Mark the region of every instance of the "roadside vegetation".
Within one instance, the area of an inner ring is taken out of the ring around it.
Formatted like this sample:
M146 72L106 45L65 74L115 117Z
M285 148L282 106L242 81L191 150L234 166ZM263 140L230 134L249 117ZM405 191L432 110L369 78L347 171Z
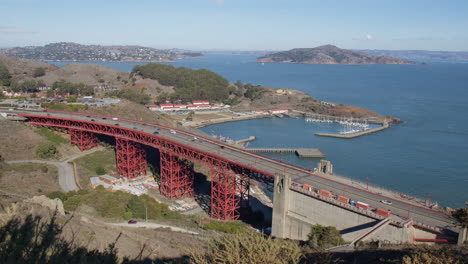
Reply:
M60 192L52 192L47 195L50 199L58 198L62 200L64 205L64 210L71 211L79 210L80 206L85 206L88 208L93 208L98 216L106 218L132 219L131 218L143 219L147 218L156 220L163 219L180 219L181 217L180 213L172 211L170 211L167 205L158 202L149 196L145 195L138 196L120 191L112 192L106 190L101 185L95 188L97 189L74 191L66 193Z
M88 105L80 104L74 104L56 103L42 103L41 106L43 108L54 110L66 111L70 111L75 112L82 111L88 109Z

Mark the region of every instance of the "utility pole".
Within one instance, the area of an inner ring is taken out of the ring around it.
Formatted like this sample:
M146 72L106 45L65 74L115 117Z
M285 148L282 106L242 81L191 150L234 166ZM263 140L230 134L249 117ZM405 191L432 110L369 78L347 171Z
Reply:
M145 222L147 222L147 207L145 203Z
M366 177L367 183L366 189L368 190L369 184L369 177Z

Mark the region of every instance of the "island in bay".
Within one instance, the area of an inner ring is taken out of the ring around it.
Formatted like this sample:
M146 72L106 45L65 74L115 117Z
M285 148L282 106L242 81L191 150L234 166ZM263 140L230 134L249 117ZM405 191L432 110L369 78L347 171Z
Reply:
M405 60L387 56L378 56L352 50L342 49L332 45L325 45L314 48L297 48L286 51L284 51L273 53L257 58L257 62L270 63L291 63L314 64L390 64L415 64L417 63Z

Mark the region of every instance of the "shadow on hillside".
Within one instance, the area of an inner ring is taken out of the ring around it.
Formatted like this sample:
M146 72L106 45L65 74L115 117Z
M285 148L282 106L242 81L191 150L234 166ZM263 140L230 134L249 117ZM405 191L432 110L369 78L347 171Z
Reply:
M100 251L77 245L73 239L69 240L65 239L62 235L63 229L71 218L64 225L59 225L56 221L56 212L49 220L45 221L39 216L28 215L23 220L15 218L7 222L4 226L0 227L0 263L66 263L136 263L188 263L188 257L173 258L169 259L165 258L150 258L144 255L145 247L142 248L137 257L132 259L127 257L119 260L116 244L120 238L120 234L113 243L110 243L104 251Z

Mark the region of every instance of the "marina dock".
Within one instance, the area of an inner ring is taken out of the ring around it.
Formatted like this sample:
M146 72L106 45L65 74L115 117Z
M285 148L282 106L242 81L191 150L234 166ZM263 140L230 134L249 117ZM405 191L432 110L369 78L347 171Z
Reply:
M300 157L303 158L323 158L326 156L325 155L320 149L316 148L248 148L247 151L254 152L266 152L287 153L294 153Z

